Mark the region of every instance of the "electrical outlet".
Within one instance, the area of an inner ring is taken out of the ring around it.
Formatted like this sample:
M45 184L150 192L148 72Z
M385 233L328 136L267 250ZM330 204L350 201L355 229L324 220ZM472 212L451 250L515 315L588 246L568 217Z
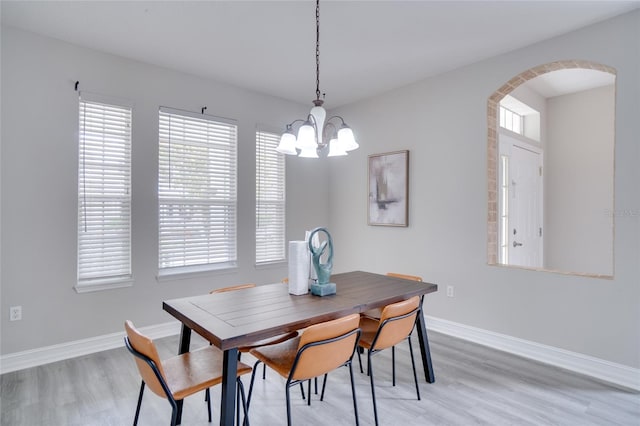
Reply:
M446 293L447 297L449 297L453 298L454 296L454 287L452 286L447 286L446 289Z
M22 320L22 307L20 306L12 306L14 307L10 307L9 311L10 315L10 321L17 321Z

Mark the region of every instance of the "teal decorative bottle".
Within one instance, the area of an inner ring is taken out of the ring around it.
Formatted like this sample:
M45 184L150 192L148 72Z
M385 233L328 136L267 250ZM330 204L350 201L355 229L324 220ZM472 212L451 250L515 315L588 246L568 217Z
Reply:
M326 228L318 227L313 230L309 235L308 245L312 256L312 261L317 277L317 282L311 284L311 294L319 296L324 296L331 295L336 293L336 284L329 282L332 268L333 252L333 248L332 237ZM313 238L315 234L321 232L326 233L326 240L321 243L318 248L313 245ZM328 248L328 251L325 263L321 263L322 258Z

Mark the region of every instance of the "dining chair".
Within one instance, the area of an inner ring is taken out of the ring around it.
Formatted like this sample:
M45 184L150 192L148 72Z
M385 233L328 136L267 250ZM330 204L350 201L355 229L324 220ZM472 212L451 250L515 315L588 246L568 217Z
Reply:
M303 331L300 336L279 344L252 349L249 353L257 359L254 368L260 363L264 363L277 372L286 379L285 390L287 417L287 425L291 425L290 388L296 385L302 385L306 380L309 384L309 401L310 399L310 380L324 375L325 384L327 373L343 366L348 366L350 375L355 421L359 425L356 397L352 365L352 358L360 336L359 321L359 314L352 314L345 317L310 326ZM248 405L250 405L255 375L255 369L251 379L248 397ZM319 399L323 400L324 391Z
M281 281L281 283L286 284L290 283L289 282L289 278L288 277L284 277ZM318 392L318 389L317 376L314 381L315 381L315 394L319 393ZM301 386L301 390L302 398L305 399L304 391L302 385ZM263 379L265 378L265 374L264 369L263 367ZM309 398L309 402L310 404L310 400Z
M389 272L385 274L388 275L386 276L404 279L414 281L421 282L423 281L422 277L413 275L409 275L400 273Z
M406 300L388 305L383 308L381 316L379 320L365 316L361 316L360 321L361 334L358 345L367 349L367 373L370 378L375 422L378 426L378 419L372 363L372 356L388 348L394 348L397 344L406 339L409 345L410 352L417 397L420 401L420 395L412 346L410 336L420 312L420 299L417 295ZM393 386L395 386L395 359L393 365ZM359 365L362 373L362 359L358 350Z
M413 275L409 275L400 273L389 272L385 275L392 277L404 279L419 282L423 281L422 277ZM379 320L381 316L383 308L375 308L364 312L360 315L364 316ZM394 387L395 385L395 345L392 348L392 356L393 382ZM421 299L421 305L422 303L422 297ZM362 367L361 370L362 373Z
M221 383L223 378L223 352L214 346L209 346L179 355L165 360L161 360L154 342L149 338L138 331L130 320L125 321L126 336L124 339L126 348L133 354L142 379L133 426L137 425L143 396L146 384L156 395L167 399L170 403L172 408L171 426L177 425L178 402L184 398L205 389L208 412L208 419L211 423L211 405L209 388ZM243 385L240 377L251 372L251 367L238 361L237 368L237 391L238 407L242 404L245 422L248 426L248 410ZM236 419L239 425L239 407Z

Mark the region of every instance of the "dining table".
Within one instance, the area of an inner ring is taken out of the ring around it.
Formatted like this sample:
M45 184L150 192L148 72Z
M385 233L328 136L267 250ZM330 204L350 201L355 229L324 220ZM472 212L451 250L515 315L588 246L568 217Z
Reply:
M416 325L426 381L432 384L435 380L424 317L422 313L424 295L437 291L437 284L415 281L362 271L354 271L331 275L331 282L336 284L337 293L327 296L316 296L309 293L302 295L289 294L288 285L281 283L260 285L242 290L186 297L164 301L162 308L182 323L179 348L180 355L190 350L191 332L195 332L223 351L223 375L221 395L220 425L229 426L234 425L238 347L287 332L301 330L311 325L385 306L415 296L421 296L421 312L417 318ZM180 423L182 411L182 401L178 403L178 424Z

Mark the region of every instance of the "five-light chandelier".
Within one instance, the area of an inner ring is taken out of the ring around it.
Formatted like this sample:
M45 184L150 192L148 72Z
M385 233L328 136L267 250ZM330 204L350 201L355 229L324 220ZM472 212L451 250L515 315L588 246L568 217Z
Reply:
M319 39L320 35L319 26L319 0L316 0L316 98L313 102L314 106L311 110L306 119L297 119L287 125L276 151L285 154L309 158L319 158L318 153L329 146L328 156L340 156L347 155L347 151L355 150L359 147L350 128L340 116L333 116L325 120L326 116L326 111L323 107L324 100L320 99L320 82ZM297 131L297 138L294 132L294 126L302 122Z

